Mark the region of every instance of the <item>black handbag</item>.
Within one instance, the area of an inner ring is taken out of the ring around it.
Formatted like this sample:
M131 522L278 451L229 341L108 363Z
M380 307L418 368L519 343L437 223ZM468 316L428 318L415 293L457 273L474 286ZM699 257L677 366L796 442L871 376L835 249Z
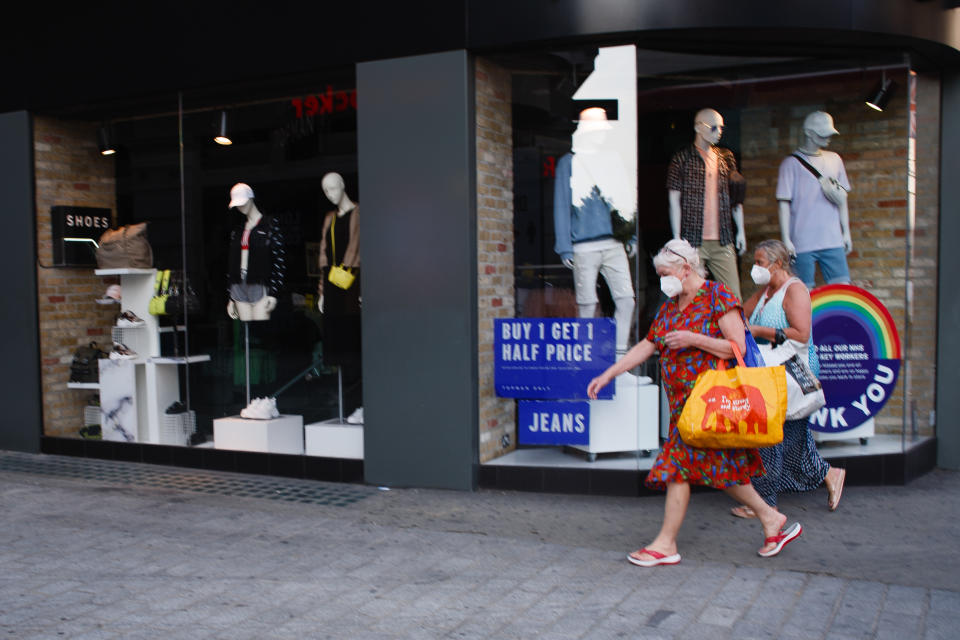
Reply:
M171 277L168 292L164 307L164 314L173 316L194 315L202 313L203 309L202 300L188 279L184 276L182 271L173 271Z
M90 342L88 345L77 348L74 353L70 368L70 377L68 381L78 383L94 383L99 382L99 359L108 357L107 353L101 350L96 342Z

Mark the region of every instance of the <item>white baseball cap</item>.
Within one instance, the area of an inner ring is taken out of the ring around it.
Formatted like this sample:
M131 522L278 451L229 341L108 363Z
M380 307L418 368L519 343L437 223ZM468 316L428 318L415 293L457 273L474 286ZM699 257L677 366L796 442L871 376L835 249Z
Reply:
M839 134L839 131L835 128L833 120L831 115L823 111L815 111L806 116L803 125L803 129L811 131L817 135L823 137L827 137Z
M232 208L241 206L250 200L254 198L254 193L251 187L244 183L238 183L232 187L230 193L230 202L227 208Z

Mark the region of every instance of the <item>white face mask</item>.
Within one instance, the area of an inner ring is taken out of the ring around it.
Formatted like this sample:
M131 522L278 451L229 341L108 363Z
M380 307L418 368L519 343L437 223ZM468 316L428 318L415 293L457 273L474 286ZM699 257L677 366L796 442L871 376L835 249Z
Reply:
M674 297L681 293L682 289L682 282L678 277L671 275L666 276L661 276L660 285L662 292L670 298Z
M768 284L771 279L771 273L767 268L755 264L751 270L751 277L755 284L762 286Z

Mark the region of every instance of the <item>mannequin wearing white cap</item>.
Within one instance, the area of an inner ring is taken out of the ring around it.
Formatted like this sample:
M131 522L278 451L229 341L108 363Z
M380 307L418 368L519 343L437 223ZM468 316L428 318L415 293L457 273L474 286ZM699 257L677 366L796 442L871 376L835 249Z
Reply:
M837 153L825 149L838 132L829 113L816 110L806 117L803 124L803 140L797 150L797 154L789 156L781 162L776 192L782 240L790 252L797 256L795 272L810 289L815 285L815 268L818 264L827 284L849 284L850 278L845 256L852 250L848 208L845 193L851 189L842 159ZM840 187L836 190L841 196L833 201L826 196L820 181L811 168L821 175L831 179Z
M741 295L736 255L745 253L746 245L742 203L731 202L728 177L736 168L736 162L732 152L717 145L723 133L724 123L722 115L714 109L706 108L697 112L694 118L695 143L675 153L669 166L667 183L671 231L675 239L685 239L698 250L702 263L708 267L714 279L723 283L740 299Z
M227 305L227 314L232 318L246 322L268 320L277 303L276 294L282 284L285 266L285 259L281 235L271 219L266 220L256 206L252 188L242 182L231 188L229 208L237 210L246 217L242 233L235 231L231 234L231 247L228 278L230 300ZM256 252L255 256L251 258L251 252Z
M635 305L634 292L628 257L635 255L637 242L635 233L626 246L614 236L611 218L612 211L617 210L626 221L635 219L635 184L627 179L619 155L603 146L611 126L603 108L591 107L580 112L577 128L572 137L572 152L561 157L557 162L554 195L555 250L566 267L573 269L575 291L579 318L594 318L599 300L596 291L597 276L603 276L615 304L616 348L623 353L627 349Z

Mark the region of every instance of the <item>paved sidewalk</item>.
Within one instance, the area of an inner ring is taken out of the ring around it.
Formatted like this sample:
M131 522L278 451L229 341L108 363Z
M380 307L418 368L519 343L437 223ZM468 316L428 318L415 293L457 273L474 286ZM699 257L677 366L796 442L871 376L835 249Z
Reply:
M759 559L760 526L728 516L729 500L717 493L696 493L681 535L682 565L643 570L626 563L625 554L654 536L662 511L662 498L607 498L479 491L394 490L133 464L0 452L0 638L344 638L560 639L677 638L955 638L960 628L960 565L955 538L946 527L960 516L960 474L936 471L905 487L847 487L839 511L827 512L825 491L782 499L782 510L804 523L805 534L775 559Z

